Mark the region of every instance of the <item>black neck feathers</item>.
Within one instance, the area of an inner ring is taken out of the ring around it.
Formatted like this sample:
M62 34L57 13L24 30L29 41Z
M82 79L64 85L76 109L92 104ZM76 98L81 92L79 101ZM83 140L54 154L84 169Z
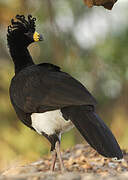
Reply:
M13 46L15 45L10 46L9 44L10 53L14 63L15 67L15 74L16 74L24 68L28 66L30 66L34 64L34 63L30 54L27 48L28 47L16 46L17 45Z

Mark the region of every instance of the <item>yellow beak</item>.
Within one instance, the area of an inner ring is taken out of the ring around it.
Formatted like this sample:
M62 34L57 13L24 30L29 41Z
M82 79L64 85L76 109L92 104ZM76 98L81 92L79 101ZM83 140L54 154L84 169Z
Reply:
M43 39L42 35L41 35L37 32L36 31L33 35L33 40L36 42L44 40Z

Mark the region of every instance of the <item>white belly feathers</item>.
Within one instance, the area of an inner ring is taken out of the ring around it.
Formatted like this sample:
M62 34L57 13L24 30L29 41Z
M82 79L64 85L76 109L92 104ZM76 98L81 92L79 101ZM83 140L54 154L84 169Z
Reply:
M47 134L47 135L51 135L55 133L55 132L59 132L62 133L71 129L73 126L72 122L69 119L68 121L64 119L60 110L53 110L55 111L50 111L43 113L34 113L31 115L32 125L32 126L40 135L42 131L43 132Z

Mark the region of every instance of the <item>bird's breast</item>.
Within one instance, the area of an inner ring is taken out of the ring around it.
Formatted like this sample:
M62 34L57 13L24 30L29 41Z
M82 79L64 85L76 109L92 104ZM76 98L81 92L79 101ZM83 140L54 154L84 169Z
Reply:
M69 120L65 120L60 110L53 110L55 111L50 111L43 113L32 113L31 118L32 123L32 127L40 134L43 132L47 134L47 135L51 135L57 132L63 133L64 132L70 130L73 126L72 122Z

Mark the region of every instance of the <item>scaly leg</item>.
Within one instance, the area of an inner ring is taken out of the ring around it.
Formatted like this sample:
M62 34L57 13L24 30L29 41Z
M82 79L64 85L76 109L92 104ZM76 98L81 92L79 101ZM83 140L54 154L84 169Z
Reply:
M60 163L60 167L62 172L66 171L65 170L65 169L62 159L60 151L60 144L58 140L55 145L55 149Z
M57 156L56 150L53 150L52 153L52 162L50 170L53 171L54 171L55 167L56 160Z

